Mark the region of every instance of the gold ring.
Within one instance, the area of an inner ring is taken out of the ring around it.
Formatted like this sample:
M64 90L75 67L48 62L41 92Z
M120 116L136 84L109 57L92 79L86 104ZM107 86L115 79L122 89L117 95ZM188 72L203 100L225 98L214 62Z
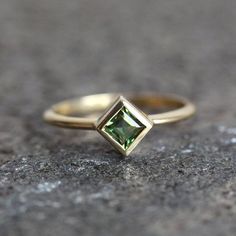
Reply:
M128 156L131 152L151 129L155 125L175 122L186 119L193 115L196 110L194 105L187 99L171 95L166 95L162 96L151 93L139 95L129 95L125 97L118 94L97 94L64 101L53 106L44 113L44 120L53 125L66 128L96 130L106 139L119 151L124 155ZM152 110L156 109L168 109L168 111L155 114L148 115L140 109Z

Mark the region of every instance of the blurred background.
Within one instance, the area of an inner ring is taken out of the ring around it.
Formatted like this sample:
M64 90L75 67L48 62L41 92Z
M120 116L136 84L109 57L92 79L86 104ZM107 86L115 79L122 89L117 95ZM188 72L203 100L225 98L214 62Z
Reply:
M104 235L165 235L235 235L235 205L236 201L235 156L236 130L235 126L236 74L236 1L231 0L85 0L0 0L0 231L1 235ZM140 92L149 90L164 93L174 93L188 97L197 104L198 114L195 119L173 127L161 127L152 133L137 151L134 158L123 160L101 139L94 132L60 130L43 124L41 117L42 112L53 103L70 97L103 92Z
M188 0L166 1L134 1L130 0L126 1L97 1L75 0L63 1L59 0L41 1L24 0L20 1L8 0L2 0L0 8L1 52L1 82L1 94L7 90L9 94L17 94L22 96L4 96L1 101L10 99L12 103L26 102L35 107L40 103L45 102L45 95L51 101L83 93L140 90L153 90L175 92L189 96L198 95L198 100L206 100L202 96L212 97L217 96L226 96L229 92L235 73L235 17L236 2L230 0L222 1L214 0L186 1Z

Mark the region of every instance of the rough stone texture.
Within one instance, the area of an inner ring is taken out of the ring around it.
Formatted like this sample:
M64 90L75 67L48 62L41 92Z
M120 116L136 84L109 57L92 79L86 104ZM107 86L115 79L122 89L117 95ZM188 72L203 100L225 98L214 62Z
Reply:
M236 235L236 122L236 92L236 0L99 0L39 0L1 0L0 5L0 204L0 235L6 236L73 235L112 236L175 236ZM181 94L192 99L198 105L198 115L192 120L175 125L159 127L152 131L129 158L123 159L95 132L64 130L48 126L42 122L41 117L43 110L53 103L62 99L85 94L116 91L124 92L148 90Z

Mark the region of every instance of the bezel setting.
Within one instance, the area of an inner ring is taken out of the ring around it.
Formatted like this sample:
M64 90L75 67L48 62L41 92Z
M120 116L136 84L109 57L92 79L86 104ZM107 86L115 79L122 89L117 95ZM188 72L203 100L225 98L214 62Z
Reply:
M146 135L150 131L153 126L153 122L141 111L125 98L123 96L119 96L112 106L100 117L97 123L96 128L99 133L107 140L120 152L127 157L139 143Z

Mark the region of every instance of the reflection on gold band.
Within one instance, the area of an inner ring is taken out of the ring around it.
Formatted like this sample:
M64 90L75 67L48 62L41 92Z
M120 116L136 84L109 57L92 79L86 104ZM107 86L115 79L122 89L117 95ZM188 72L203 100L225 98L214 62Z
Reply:
M109 108L109 106L121 95L117 94L97 94L69 100L67 100L55 105L44 113L44 120L49 123L57 126L66 128L83 129L90 129L95 130L97 121L100 116L102 112ZM159 96L152 93L148 94L149 93L141 95L131 95L125 96L129 101L138 107L144 108L155 109L169 109L169 111L161 113L147 115L148 118L153 121L154 124L162 124L176 122L188 118L194 114L196 110L194 105L189 101L187 99L176 96L170 95Z

